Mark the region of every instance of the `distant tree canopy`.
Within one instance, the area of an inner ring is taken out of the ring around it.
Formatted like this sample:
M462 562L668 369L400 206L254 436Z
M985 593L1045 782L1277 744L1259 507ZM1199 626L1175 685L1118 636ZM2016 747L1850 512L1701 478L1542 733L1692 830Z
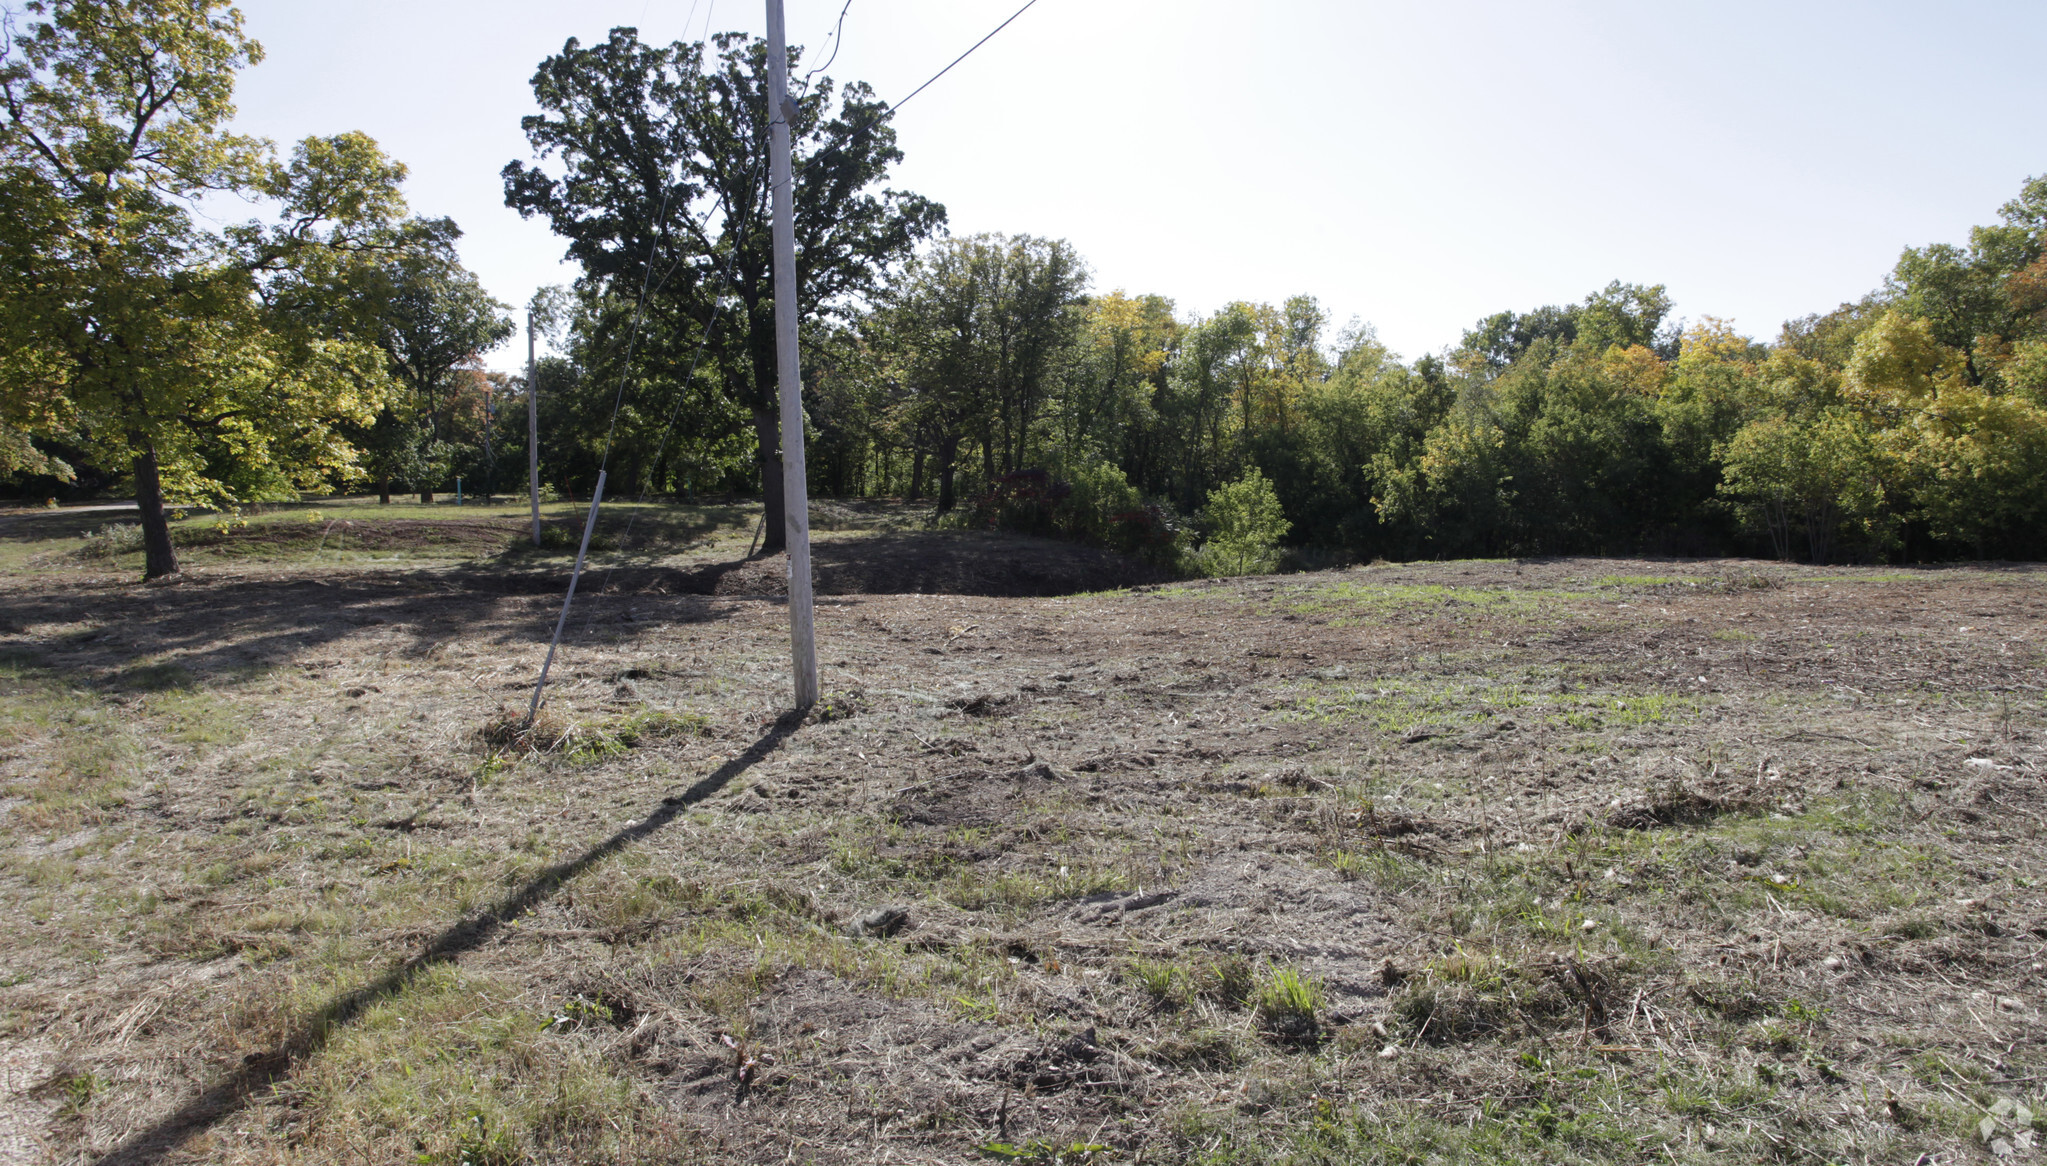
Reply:
M1886 285L1861 302L1787 324L1773 343L1757 343L1710 317L1675 322L1665 288L1614 283L1577 303L1487 316L1445 352L1403 363L1357 323L1334 336L1314 299L1230 304L1210 316L1181 317L1164 297L1089 293L1085 263L1060 241L991 235L940 241L904 267L852 329L864 358L820 383L815 407L834 415L835 479L818 487L917 496L935 489L941 510L1029 469L1082 483L1096 465L1220 539L1223 521L1202 511L1225 483L1270 482L1293 544L1366 557L1645 552L1759 552L1816 561L1975 556L2037 557L2047 549L2047 180L2035 178L1965 247L1907 248Z
M806 323L805 368L814 493L932 497L941 511L1127 545L1153 545L1160 525L1214 540L1228 538L1210 499L1269 489L1291 546L1362 558L1571 553L1756 553L1820 561L2047 555L2047 179L2035 179L1965 246L1907 248L1886 284L1860 302L1787 323L1773 342L1757 342L1711 317L1676 321L1666 288L1613 283L1578 302L1488 315L1444 351L1403 362L1359 322L1335 331L1315 298L1229 303L1208 316L1181 314L1165 296L1093 291L1086 262L1062 240L993 234L934 239L905 262L865 265L861 292ZM731 412L736 392L677 391L646 364L628 378L700 417L729 419L675 444L663 474L674 487L758 489L748 458L759 446ZM573 349L588 367L614 348L625 299L586 281ZM606 419L615 381L575 389L585 371L564 369L595 426ZM700 299L672 337L651 331L651 349L699 338L707 312ZM724 241L705 238L692 254L701 288ZM736 327L723 356L755 379ZM1115 498L1121 515L1080 513ZM661 196L658 183L635 194L640 204Z

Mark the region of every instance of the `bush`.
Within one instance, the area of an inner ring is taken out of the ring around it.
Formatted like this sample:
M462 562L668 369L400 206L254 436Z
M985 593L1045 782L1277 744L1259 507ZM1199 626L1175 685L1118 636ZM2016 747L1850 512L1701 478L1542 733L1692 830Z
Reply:
M538 551L575 553L581 546L583 521L552 520L542 523ZM600 529L592 533L589 548L592 552L616 549L616 539ZM531 549L533 545L528 534L513 539L512 549Z
M110 558L121 554L142 550L144 546L143 531L139 524L125 523L111 523L100 526L96 531L82 532L84 544L80 552L82 556L89 558Z
M1031 469L1004 475L972 500L968 508L968 525L980 529L997 529L1036 535L1052 535L1057 531L1056 509L1072 492L1071 484L1056 479L1045 469Z
M1142 499L1117 465L1105 462L1082 466L1073 473L1066 493L1057 506L1055 517L1064 535L1078 541L1110 546L1117 533L1117 518L1143 509Z
M1130 554L1173 570L1179 564L1178 525L1167 507L1145 501L1113 463L1092 463L1076 469L1069 480L1053 476L1048 470L1034 469L1005 475L973 500L967 509L968 527L1065 538Z
M1224 484L1209 494L1205 511L1210 534L1203 546L1191 558L1191 565L1199 575L1228 576L1268 573L1278 567L1280 542L1291 529L1270 482L1254 467L1237 481Z

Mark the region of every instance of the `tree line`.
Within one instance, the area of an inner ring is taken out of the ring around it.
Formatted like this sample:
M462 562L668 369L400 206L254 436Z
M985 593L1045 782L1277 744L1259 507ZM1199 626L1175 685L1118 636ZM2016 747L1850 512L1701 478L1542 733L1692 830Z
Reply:
M1665 287L1615 283L1575 303L1488 315L1441 351L1404 361L1357 321L1338 328L1311 295L1186 314L1165 296L1093 288L1087 263L1068 242L1022 234L946 235L943 208L882 186L900 151L868 90L825 80L792 113L797 138L808 459L813 495L923 499L959 521L1042 530L1181 559L1215 532L1218 490L1250 481L1277 499L1276 520L1300 559L1587 553L1761 554L1818 561L2041 556L2047 533L2047 179L2033 179L1965 244L1907 248L1883 287L1759 342L1714 317L1676 321ZM590 480L606 439L618 488L658 494L769 489L770 531L778 502L765 209L763 48L740 37L653 49L624 28L596 47L570 46L541 66L527 135L563 176L515 163L505 171L508 204L547 218L584 260L586 277L562 296L562 354L540 371L551 464L564 485Z
M1100 289L1070 243L1024 234L947 235L943 206L887 184L900 153L886 106L864 85L801 73L792 47L798 258L812 493L926 499L945 520L1062 534L1212 571L1264 568L1281 532L1298 560L1575 553L1761 553L1816 561L2040 556L2047 473L2047 179L2033 179L1965 244L1911 248L1870 295L1756 341L1713 318L1677 322L1664 287L1614 283L1576 303L1489 315L1440 352L1403 360L1357 321L1337 328L1313 296L1187 313L1166 296ZM625 27L547 57L531 79L538 111L521 122L534 156L504 167L505 203L558 233L582 277L527 305L554 349L533 378L486 373L481 357L514 334L513 316L456 259L454 223L410 214L398 191L405 169L360 133L305 139L289 153L227 131L235 72L261 60L235 9L216 0L48 1L0 53L0 388L0 476L22 494L72 482L137 492L152 575L175 569L165 503L224 506L340 489L516 488L528 393L537 394L546 480L561 492L586 492L605 458L616 495L763 494L771 550L782 532L769 247L765 44L736 33L658 46ZM262 200L272 217L211 229L198 210L221 191Z

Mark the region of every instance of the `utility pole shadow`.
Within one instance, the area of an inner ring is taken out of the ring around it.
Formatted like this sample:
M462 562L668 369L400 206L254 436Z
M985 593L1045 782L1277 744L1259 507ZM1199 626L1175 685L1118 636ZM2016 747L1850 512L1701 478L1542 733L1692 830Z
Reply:
M668 796L642 820L619 831L572 860L553 865L491 907L455 923L418 953L371 983L339 997L310 1015L275 1049L247 1057L242 1068L95 1161L95 1166L141 1166L160 1162L186 1141L257 1099L289 1076L294 1065L320 1050L337 1030L355 1021L367 1007L401 992L420 971L476 949L510 923L538 906L580 874L618 852L659 831L692 806L717 793L734 778L764 760L803 724L801 713L787 714L746 750L680 794Z

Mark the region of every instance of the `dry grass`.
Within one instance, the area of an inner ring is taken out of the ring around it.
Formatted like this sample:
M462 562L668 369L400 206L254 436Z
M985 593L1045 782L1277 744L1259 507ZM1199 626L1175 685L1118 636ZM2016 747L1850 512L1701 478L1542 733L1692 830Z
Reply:
M2020 1139L2041 1101L2043 625L2047 596L2031 571L1791 572L1742 564L1442 564L1039 599L850 595L819 608L830 707L801 723L783 719L786 613L774 599L662 593L649 579L580 602L541 721L522 720L556 598L486 588L472 570L301 574L288 564L142 589L70 563L8 577L0 682L0 799L12 839L0 868L0 1060L10 1071L0 1116L70 1159L345 1162L773 1161L1527 1162L1959 1160ZM866 926L880 907L905 910L900 927Z

